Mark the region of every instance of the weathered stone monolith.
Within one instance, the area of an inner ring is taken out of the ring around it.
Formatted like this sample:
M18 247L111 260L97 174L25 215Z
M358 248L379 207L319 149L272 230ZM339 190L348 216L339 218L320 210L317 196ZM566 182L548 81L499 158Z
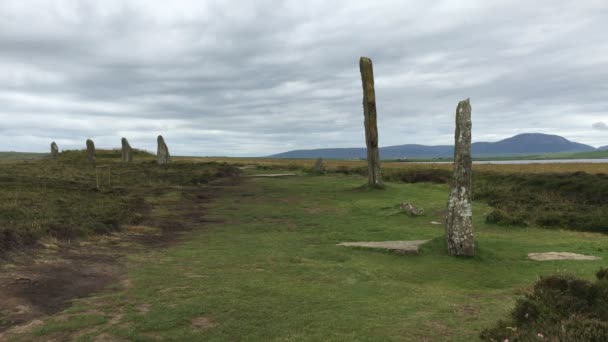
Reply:
M367 151L368 173L368 185L374 187L383 187L382 181L378 147L378 140L377 119L376 102L374 84L373 68L371 59L364 57L360 57L360 69L362 81L363 95L364 120Z
M325 173L325 166L322 158L318 158L315 163L314 168L314 172L318 174L322 174Z
M53 141L51 144L51 156L52 160L57 160L59 152L57 144Z
M166 164L170 162L170 156L168 148L163 138L160 134L157 139L157 152L158 164L162 165Z
M131 162L133 159L133 154L132 149L127 139L123 137L121 140L122 149L122 153L121 156L122 162Z
M87 139L86 142L87 156L87 160L90 162L95 162L96 158L95 153L95 147L94 143L91 139Z
M448 211L446 225L446 234L448 250L448 254L455 256L474 256L475 250L474 237L472 219L472 170L471 147L471 131L472 127L471 118L471 107L468 97L466 100L459 102L456 111L455 146L454 157L453 182L448 204Z

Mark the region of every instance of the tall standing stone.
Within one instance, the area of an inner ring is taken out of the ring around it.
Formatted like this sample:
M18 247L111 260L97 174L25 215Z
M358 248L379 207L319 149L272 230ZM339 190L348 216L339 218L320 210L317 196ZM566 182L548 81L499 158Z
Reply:
M325 166L322 158L318 158L315 163L314 168L314 172L318 174L322 174L325 173Z
M122 149L122 153L121 156L122 162L128 162L126 163L132 162L133 158L133 154L132 149L127 139L123 137L121 140Z
M162 165L166 164L170 162L170 156L168 148L163 138L160 134L157 139L157 152L158 164Z
M446 234L448 250L448 254L455 256L474 256L475 250L474 237L472 219L472 169L471 146L471 131L472 127L471 116L471 107L468 97L466 100L459 102L456 112L455 145L454 156L453 184L451 192L449 197L446 227Z
M57 144L53 141L51 144L51 156L52 160L57 160L58 158L59 150Z
M94 143L91 139L87 139L86 142L87 156L87 160L90 162L95 162L96 158L95 153L95 147Z
M382 187L381 170L380 165L378 145L377 115L372 60L366 57L361 57L359 62L362 81L363 95L364 120L367 151L368 173L368 184L373 187Z

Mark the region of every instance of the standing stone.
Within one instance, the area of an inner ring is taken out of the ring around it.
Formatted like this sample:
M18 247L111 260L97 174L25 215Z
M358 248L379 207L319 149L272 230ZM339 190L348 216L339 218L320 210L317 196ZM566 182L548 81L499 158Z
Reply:
M157 139L157 152L158 164L162 165L166 164L170 162L170 156L167 145L166 144L162 136L160 134Z
M318 158L315 163L314 168L314 172L318 174L322 174L325 173L325 166L322 158Z
M96 158L95 153L95 147L94 143L91 139L87 139L86 141L87 155L87 160L90 162L95 162Z
M53 141L51 144L51 156L52 160L57 160L59 152L57 144Z
M379 158L378 143L377 116L372 61L366 57L360 57L360 69L362 81L363 95L364 120L367 151L368 173L368 185L374 187L382 187L381 171Z
M126 163L132 162L133 157L132 153L133 155L132 149L127 139L123 137L121 140L122 150L122 154L121 156L122 162L128 162Z
M456 112L455 142L454 159L453 182L452 189L449 197L446 227L446 234L448 250L448 255L459 256L474 256L475 252L474 238L472 220L472 170L471 147L471 107L468 97L466 100L459 102Z

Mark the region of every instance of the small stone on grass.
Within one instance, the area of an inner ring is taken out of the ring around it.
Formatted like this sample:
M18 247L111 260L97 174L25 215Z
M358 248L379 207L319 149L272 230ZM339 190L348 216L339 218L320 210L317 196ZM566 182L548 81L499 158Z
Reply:
M400 204L400 209L405 213L412 217L416 216L420 216L424 215L424 211L423 208L418 207L415 205L411 203L407 202L404 202Z

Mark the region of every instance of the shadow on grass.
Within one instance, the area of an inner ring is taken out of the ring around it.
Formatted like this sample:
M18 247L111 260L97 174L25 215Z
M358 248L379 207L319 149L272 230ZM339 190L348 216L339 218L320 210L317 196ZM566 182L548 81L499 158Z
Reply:
M475 256L471 257L467 256L450 256L447 252L447 242L444 236L440 236L432 239L428 242L420 246L420 255L425 256L441 256L453 258L457 260L468 262L481 263L499 261L500 259L495 251L488 248L481 242L477 240L475 242Z
M361 192L368 192L380 190L386 190L387 188L387 186L383 184L381 185L377 184L373 185L366 184L362 185L353 189L354 191Z

